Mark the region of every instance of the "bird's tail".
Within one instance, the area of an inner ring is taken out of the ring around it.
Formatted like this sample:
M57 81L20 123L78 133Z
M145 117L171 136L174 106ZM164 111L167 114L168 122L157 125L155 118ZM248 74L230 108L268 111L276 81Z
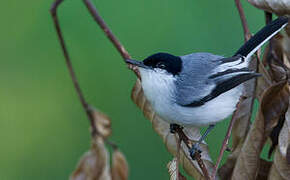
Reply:
M239 55L241 55L245 57L245 59L247 59L253 55L259 48L271 38L275 35L288 24L288 18L284 16L282 16L273 21L268 24L258 32L249 40L236 52L234 56Z

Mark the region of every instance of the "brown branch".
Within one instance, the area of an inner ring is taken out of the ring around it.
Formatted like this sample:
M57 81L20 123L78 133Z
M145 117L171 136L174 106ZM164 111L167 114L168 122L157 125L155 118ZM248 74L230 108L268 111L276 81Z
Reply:
M249 29L247 23L245 16L244 11L241 4L240 0L235 0L235 3L238 10L239 14L241 20L244 33L244 37L245 41L247 41L251 38L251 34Z
M83 0L90 13L96 22L104 32L105 34L115 47L118 51L124 60L124 61L127 59L131 59L131 57L124 47L121 43L112 32L105 22L102 18L97 11L97 10L91 1L92 0ZM127 64L129 69L131 69L136 75L140 80L140 78L139 72L137 68L138 67L132 66L134 65Z
M85 111L90 122L91 128L91 135L94 136L97 134L97 130L95 125L95 121L90 107L86 101L84 96L82 92L75 74L68 51L66 47L65 41L64 41L58 18L57 14L57 10L59 6L63 1L64 0L56 0L52 5L50 10L53 20L55 28L57 32L58 38L61 45L62 50L65 57L66 64L68 69L75 88L80 100L83 107Z
M212 178L209 175L208 171L202 159L201 158L201 154L199 153L195 153L194 159L192 160L196 160L203 173L203 174L207 180L209 180ZM191 150L192 145L191 141L189 139L184 133L181 127L177 127L175 130L176 133L178 134L180 141L183 141L189 150L190 148Z
M238 110L242 101L241 98L239 102L237 105L236 111L234 112L228 128L227 131L226 135L223 141L222 147L221 147L219 155L215 165L214 168L212 176L213 179L216 175L217 170L222 159L224 153L227 148L228 142L231 135L232 129L235 122L237 118L237 108Z

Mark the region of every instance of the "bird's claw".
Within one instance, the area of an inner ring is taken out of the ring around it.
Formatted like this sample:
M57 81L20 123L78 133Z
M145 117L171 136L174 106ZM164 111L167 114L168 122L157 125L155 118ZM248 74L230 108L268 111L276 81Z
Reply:
M189 151L190 155L193 160L195 159L195 154L198 153L200 154L202 151L199 145L199 143L195 143Z
M170 131L172 134L176 133L176 132L178 128L183 128L177 124L170 124Z

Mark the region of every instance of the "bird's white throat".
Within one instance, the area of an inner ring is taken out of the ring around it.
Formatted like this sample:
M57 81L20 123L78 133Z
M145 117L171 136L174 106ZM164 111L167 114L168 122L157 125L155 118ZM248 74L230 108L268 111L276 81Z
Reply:
M164 70L158 69L153 69L155 70L149 69L139 68L141 76L142 82L142 87L144 91L146 98L150 101L153 106L157 105L156 102L159 105L162 105L157 102L160 101L163 103L168 103L171 101L173 101L173 97L175 89L174 81L177 79L172 75L168 73Z
M171 117L167 117L168 113L173 106L174 102L175 91L175 87L174 83L176 79L173 75L166 72L166 70L157 69L151 70L153 69L149 69L139 68L139 69L141 76L142 87L145 95L153 107L157 114L164 118L166 120L167 120Z

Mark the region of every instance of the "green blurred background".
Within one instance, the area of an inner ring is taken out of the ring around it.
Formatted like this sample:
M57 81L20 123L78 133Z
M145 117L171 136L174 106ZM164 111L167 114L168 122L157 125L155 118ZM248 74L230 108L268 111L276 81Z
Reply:
M90 146L89 123L73 87L55 31L49 11L52 0L46 1L12 1L0 2L1 30L0 99L0 176L0 180L37 179L66 179L74 169L80 157ZM130 167L130 179L168 179L166 164L172 158L158 136L152 129L151 124L143 116L141 112L133 103L130 98L130 92L136 78L125 66L120 56L90 16L81 0L65 0L59 10L59 15L65 38L80 84L89 103L93 105L111 117L112 121L113 134L111 140L118 144L127 157ZM125 0L121 1L97 0L95 4L100 13L110 27L134 58L141 59L156 52L168 52L178 55L206 51L222 55L229 56L240 47L243 41L243 33L239 17L233 0L208 1L186 0ZM264 25L263 12L253 7L246 1L242 1L251 31L255 32ZM229 121L220 123L208 138L211 154L215 161L221 144Z

